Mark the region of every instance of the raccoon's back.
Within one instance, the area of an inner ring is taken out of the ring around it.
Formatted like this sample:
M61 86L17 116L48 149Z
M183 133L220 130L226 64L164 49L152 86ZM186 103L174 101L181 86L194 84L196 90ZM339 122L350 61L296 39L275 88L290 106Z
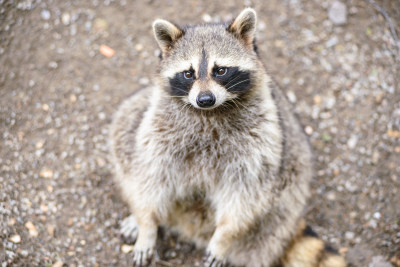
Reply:
M136 91L127 99L121 104L113 119L110 130L110 137L111 159L117 168L117 172L121 171L125 173L129 172L130 165L134 156L137 130L142 121L143 116L149 105L149 96L151 91L148 87L144 89L140 89Z

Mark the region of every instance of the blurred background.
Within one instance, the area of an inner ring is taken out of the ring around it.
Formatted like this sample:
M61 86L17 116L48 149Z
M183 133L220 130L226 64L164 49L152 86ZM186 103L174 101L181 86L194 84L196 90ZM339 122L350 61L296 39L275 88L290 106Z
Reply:
M47 0L0 0L0 266L129 266L132 256L132 245L124 242L119 235L119 223L129 212L113 183L107 145L108 126L119 103L137 89L151 84L157 68L159 51L152 34L151 23L155 18L165 18L181 24L230 20L246 6L255 7L259 17L257 38L260 55L266 67L292 103L314 148L316 169L312 187L313 196L306 210L307 220L322 238L345 254L351 266L400 266L400 87L399 44L400 4L399 0L291 0L173 1L149 0L145 1L111 0L65 1ZM169 232L160 235L157 250L159 258L155 266L199 266L202 253Z

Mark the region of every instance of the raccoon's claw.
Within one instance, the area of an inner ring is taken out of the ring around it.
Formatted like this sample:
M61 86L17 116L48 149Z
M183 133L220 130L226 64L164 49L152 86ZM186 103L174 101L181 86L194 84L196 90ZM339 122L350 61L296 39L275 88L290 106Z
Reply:
M208 254L204 257L203 264L204 267L227 267L229 266L227 262L226 261L221 259L217 259L217 257L209 253L206 253Z
M153 250L151 249L149 249L145 251L138 251L134 250L133 266L136 267L142 267L149 266L149 263L150 265L153 254Z
M120 225L120 232L122 237L125 242L130 244L134 244L137 238L138 234L138 225L134 216L135 215L130 215L123 220Z

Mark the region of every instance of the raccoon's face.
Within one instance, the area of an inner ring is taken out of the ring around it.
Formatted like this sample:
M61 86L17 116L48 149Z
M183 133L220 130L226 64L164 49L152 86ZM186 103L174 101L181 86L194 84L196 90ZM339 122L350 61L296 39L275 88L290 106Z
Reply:
M247 8L230 25L222 24L191 26L181 29L166 20L156 20L153 24L155 36L162 50L163 56L160 73L165 91L170 96L199 109L212 109L233 101L236 106L235 99L249 92L253 84L253 78L258 67L256 56L253 45L256 17L254 10Z

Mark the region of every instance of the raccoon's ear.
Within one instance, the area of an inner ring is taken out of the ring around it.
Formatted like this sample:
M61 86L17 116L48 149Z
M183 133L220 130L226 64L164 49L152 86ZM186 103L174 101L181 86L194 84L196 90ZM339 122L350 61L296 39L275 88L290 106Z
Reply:
M183 33L183 31L173 24L165 20L159 19L158 19L153 22L153 30L155 38L157 41L163 53L164 54L168 52L172 47L174 43L175 42L180 38L182 37Z
M233 34L239 39L243 41L248 46L252 48L253 46L253 41L255 37L256 24L257 16L255 10L251 8L246 8L236 17L232 24L230 24L227 30Z

